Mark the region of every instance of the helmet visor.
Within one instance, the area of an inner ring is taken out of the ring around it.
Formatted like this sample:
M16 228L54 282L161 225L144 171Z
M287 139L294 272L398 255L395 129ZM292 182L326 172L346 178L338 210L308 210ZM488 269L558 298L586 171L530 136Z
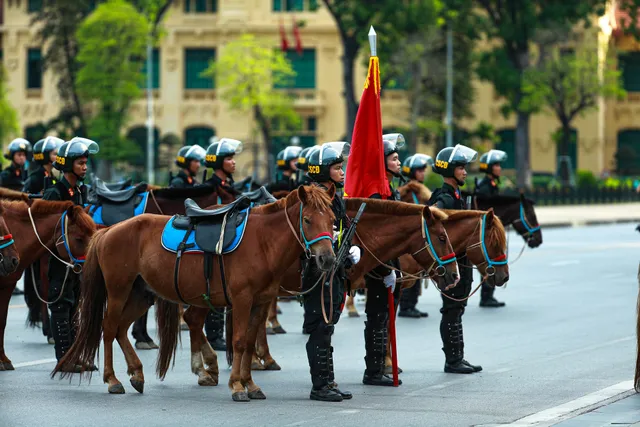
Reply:
M449 163L469 163L473 162L477 160L478 155L477 151L463 145L457 144L454 148L451 154L449 159Z
M428 166L432 166L434 165L434 161L432 157L424 154L419 153L412 156L409 166L411 168L423 168Z
M507 155L505 151L493 149L487 153L487 162L485 163L489 164L498 163L506 161L508 156Z
M189 150L184 154L185 159L193 159L197 160L201 162L204 161L205 157L206 157L206 153L205 149L198 145L194 145L189 148Z
M405 139L403 135L399 133L394 133L392 134L384 134L383 136L383 140L388 141L393 144L396 148L397 149L402 148L405 144Z
M73 147L74 145L78 144L79 150L82 152L88 151L91 155L99 153L99 148L98 144L94 141L87 138L79 137L74 137L69 144L69 148ZM74 150L75 152L75 147Z
M223 138L218 142L218 146L216 151L216 155L223 156L227 156L241 153L243 149L243 144L241 141L227 138Z
M351 147L350 143L342 141L337 141L335 142L329 142L322 144L322 147L329 147L331 148L340 155L344 158L346 158L349 156Z

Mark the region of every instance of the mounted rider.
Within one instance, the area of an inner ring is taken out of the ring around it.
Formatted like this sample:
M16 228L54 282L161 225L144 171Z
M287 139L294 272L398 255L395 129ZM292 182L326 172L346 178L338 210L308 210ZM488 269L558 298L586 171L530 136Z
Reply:
M334 380L333 348L331 344L331 338L341 313L345 295L345 268L360 261L361 252L359 247L351 246L346 266L337 266L335 275L332 282L327 277L324 283L319 283L322 273L317 270L316 263L303 259L303 269L302 290L308 292L304 297L304 316L303 331L310 335L306 347L313 387L309 398L313 400L337 402L353 398L350 392L339 390ZM338 189L344 188L343 162L349 152L350 146L347 142L330 142L307 152L307 162L302 162L307 166L307 174L314 184L328 190L332 184ZM342 197L336 192L332 204L332 210L336 218L334 226L334 251L337 251L341 242L342 232L348 228L350 223ZM323 308L327 315L323 315Z
M235 173L236 167L235 155L241 153L243 146L242 142L234 139L227 138L223 138L212 143L207 149L205 157L205 167L213 168L213 176L203 184L212 186L216 190L220 188L236 196L240 194L233 187L233 173ZM220 351L226 351L226 343L224 337L225 308L223 307L209 311L205 321L205 332L208 340L213 349Z
M169 187L176 188L188 188L193 187L199 183L195 178L205 157L205 150L201 147L197 145L188 145L183 147L177 152L175 163L180 169L178 173L170 182Z
M296 166L298 171L297 181L298 185L309 185L314 181L307 175L308 169L308 155L314 150L319 148L319 146L313 146L302 149L296 162Z
M507 160L507 154L501 150L492 149L488 152L483 154L480 158L479 170L486 174L477 184L475 190L476 193L490 196L498 196L500 191L498 185L499 184L502 170L501 163ZM495 287L482 283L481 294L480 307L500 307L505 306L505 303L499 301L494 297Z
M381 265L373 269L373 274L366 274L365 283L367 289L365 333L365 346L366 352L365 359L366 367L363 377L363 384L381 386L393 386L393 379L384 373L386 348L388 338L389 304L387 288L391 288L394 295L394 301L398 301L400 286L396 287L396 271ZM383 134L383 144L385 167L388 181L391 182L394 177L400 177L401 164L397 150L404 145L405 140L402 134ZM388 200L400 201L400 196L397 190L390 187L391 195ZM387 262L388 265L399 268L398 258ZM381 199L380 194L375 193L369 198Z
M49 305L51 313L51 327L53 336L55 340L55 349L56 359L59 361L72 345L76 335L73 330L73 317L77 306L80 280L78 275L68 270L71 270L51 255L49 261L49 268L48 272L49 284L48 300L54 302ZM84 206L85 200L85 187L82 183L86 177L88 157L99 152L98 144L90 139L76 137L59 147L53 167L63 173L62 178L44 191L43 199L51 201L70 201L79 206ZM97 370L93 365L84 369ZM76 366L73 371L79 371L82 367Z
M297 164L303 147L291 145L287 147L279 152L276 158L277 166L280 176L275 182L269 185L267 189L272 193L278 191L292 191L298 187L298 184L296 176L297 168Z
M446 358L444 372L467 374L481 371L483 367L472 365L464 359L464 347L462 323L462 318L471 290L473 279L473 272L472 267L465 255L457 257L460 268L460 280L456 287L444 292L442 297L443 305L440 311L442 315L440 326L440 332L443 343L443 350ZM428 203L442 209L466 210L468 206L461 196L460 187L464 186L467 176L466 165L477 160L477 151L458 143L455 147L448 147L441 150L436 157L435 164L433 168L434 172L443 176L444 180L442 187L434 191ZM456 301L446 297L446 295L464 301Z
M56 180L52 172L52 165L56 158L58 149L66 142L62 139L52 136L49 136L36 142L33 148L33 160L39 167L32 171L25 183L22 191L31 194L40 194L48 187L55 184Z
M10 142L4 155L6 159L11 161L11 165L0 173L0 186L17 191L21 191L24 186L24 182L27 178L27 173L25 169L25 165L32 150L31 144L25 138L17 138Z
M404 177L423 185L425 178L427 166L434 166L433 158L425 154L417 153L408 157L403 161L402 174ZM400 309L398 313L399 317L419 318L424 317L428 317L428 313L420 311L416 307L420 293L420 288L421 280L417 280L413 286L402 290L400 301ZM419 203L417 195L412 192L414 202Z

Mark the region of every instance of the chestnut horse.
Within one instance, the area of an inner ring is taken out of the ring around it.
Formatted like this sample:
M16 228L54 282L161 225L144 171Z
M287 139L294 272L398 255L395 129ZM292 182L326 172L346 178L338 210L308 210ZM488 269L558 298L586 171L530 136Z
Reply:
M38 200L34 201L30 208L25 201L11 201L1 200L0 204L3 218L10 230L17 238L15 245L19 258L19 262L11 275L0 278L0 365L6 370L14 370L11 362L4 353L4 334L10 297L12 292L25 269L47 253L53 251L65 262L82 257L91 237L96 230L96 226L89 215L80 206L76 206L71 202L58 202Z
M285 199L266 205L252 208L242 243L236 250L224 257L228 294L233 307L233 322L227 322L234 353L232 370L229 382L234 402L266 398L259 386L253 382L250 369L251 358L242 359L243 352L253 353L258 324L264 323L269 303L277 292L276 278L307 250L315 254L318 268L325 271L332 267L334 258L331 239L334 217L330 207L335 188L328 193L320 188L301 187ZM139 275L161 299L177 302L181 299L167 266L174 266L176 256L162 248L159 239L169 217L145 214L97 232L89 247L82 285L78 335L73 346L52 372L52 377L68 365L86 365L82 361L93 361L100 345L100 337L104 331L105 356L103 377L110 393L124 393L124 388L115 375L113 367L113 341L116 337L126 358L132 386L143 393L144 381L142 366L127 336L127 328L147 308L139 303L141 290L133 285ZM159 301L158 324L160 333L160 352L156 369L160 378L164 378L176 349L178 336L178 305ZM202 296L206 286L203 274L203 257L195 255L182 258L181 275L178 282L182 297L192 307L210 308ZM185 317L191 332L192 368L195 372L203 363L203 353L207 362L215 362L215 366L200 374L209 378L210 386L218 383L217 357L204 337L201 326L195 330L186 310ZM216 282L211 291L211 304L218 307L227 305L224 288Z

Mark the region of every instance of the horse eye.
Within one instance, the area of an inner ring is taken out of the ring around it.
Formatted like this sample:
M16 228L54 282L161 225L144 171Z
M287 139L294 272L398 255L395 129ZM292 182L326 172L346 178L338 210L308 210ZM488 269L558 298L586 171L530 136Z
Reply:
M312 223L310 221L309 218L305 217L304 217L303 219L304 223L308 225Z
M439 237L440 242L444 243L446 242L446 238L444 234L441 234Z

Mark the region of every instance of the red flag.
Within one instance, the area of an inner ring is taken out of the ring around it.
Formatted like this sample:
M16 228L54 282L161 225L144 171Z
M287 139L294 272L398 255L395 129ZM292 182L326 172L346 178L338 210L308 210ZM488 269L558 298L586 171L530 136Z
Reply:
M280 18L280 28L281 46L281 50L285 53L288 49L288 43L286 35L285 29L282 18Z
M377 193L384 199L392 196L386 174L383 144L380 102L380 78L379 61L377 56L371 56L369 64L368 73L354 126L350 151L346 173L344 195L346 197L369 197Z
M299 30L299 27L296 21L295 22L295 18L292 14L293 32L296 46L296 50L299 56L303 54L303 50L302 43Z

